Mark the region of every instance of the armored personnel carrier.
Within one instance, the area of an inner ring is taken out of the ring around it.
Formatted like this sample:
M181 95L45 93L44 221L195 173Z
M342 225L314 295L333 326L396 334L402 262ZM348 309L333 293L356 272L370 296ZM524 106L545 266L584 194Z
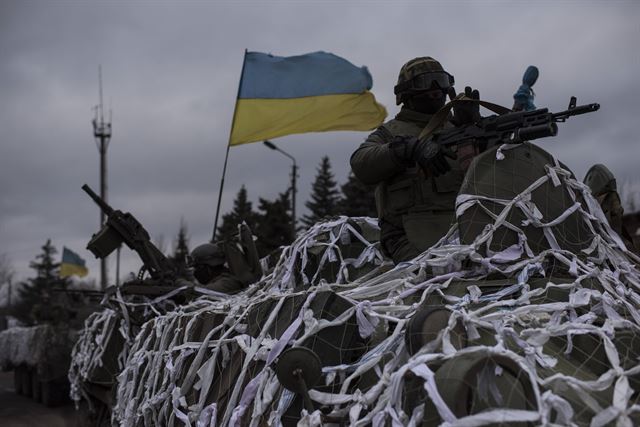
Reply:
M640 341L640 283L639 258L630 251L609 225L588 187L546 151L530 142L490 146L472 161L457 200L457 222L439 242L417 258L394 266L379 250L377 222L369 218L338 218L315 225L284 250L278 262L247 290L234 295L199 294L186 283L159 298L132 298L117 292L112 299L115 307L90 317L76 347L70 373L73 397L91 399L90 387L104 373L104 422L127 426L176 425L200 426L451 425L469 426L494 425L636 425L640 423ZM175 297L187 291L196 293L176 303Z

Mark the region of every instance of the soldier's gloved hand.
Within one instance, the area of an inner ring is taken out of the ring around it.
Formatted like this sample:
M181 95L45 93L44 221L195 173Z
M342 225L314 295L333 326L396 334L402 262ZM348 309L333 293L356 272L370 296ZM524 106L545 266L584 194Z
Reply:
M479 111L479 105L477 102L459 101L453 108L453 118L451 121L454 125L459 126L469 125L478 121L481 117ZM474 100L479 100L479 91L467 86L464 93L465 96Z
M391 154L397 162L407 167L412 166L415 162L415 155L419 142L418 138L411 136L395 136L390 144Z
M391 150L392 154L398 162L408 167L416 163L420 166L423 171L429 175L438 176L447 172L451 169L445 157L456 159L456 155L448 149L444 148L430 140L420 140L416 137L404 136L396 136L391 143Z
M416 162L425 173L425 174L437 177L438 176L446 173L452 169L445 157L455 160L457 158L456 154L449 149L438 144L429 139L429 140L420 141L419 145L416 150L415 157Z

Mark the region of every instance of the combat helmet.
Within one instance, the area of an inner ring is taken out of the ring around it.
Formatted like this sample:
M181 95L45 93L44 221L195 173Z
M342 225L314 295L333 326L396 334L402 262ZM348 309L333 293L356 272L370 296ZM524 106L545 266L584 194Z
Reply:
M222 249L216 244L210 243L206 243L196 247L191 253L189 262L191 266L202 265L207 265L213 267L219 267L225 263L225 255Z
M524 206L535 214L541 223L550 223L554 220L562 217L580 198L575 196L563 185L556 186L551 178L529 191L531 183L547 175L547 167L556 163L552 155L538 146L527 142L503 152L501 157L497 155L498 146L494 147L475 157L467 171L459 192L471 200L479 200L481 203L467 204L468 208L458 210L457 218L460 241L464 244L471 244L488 228L493 229L492 238L486 241L487 249L486 253L496 253L513 246L523 244L522 238L516 230L520 230L524 236L526 243L534 253L540 253L550 248L558 248L576 253L588 248L593 240L594 235L581 214L575 211L554 225L536 226L525 214L519 206ZM503 214L508 202L516 199L526 201L520 205L511 203L511 207ZM505 223L498 226L493 225L500 214ZM559 162L562 168L570 172L566 166Z
M605 166L601 164L596 164L590 168L584 178L584 182L591 190L592 194L596 197L608 192L617 191L617 186L615 178L609 169Z
M206 243L195 248L191 253L189 257L189 266L193 268L193 276L202 284L207 284L221 272L226 261L225 253L218 244Z
M394 88L394 92L396 96L396 105L400 104L417 92L427 90L436 87L445 90L454 85L454 78L451 74L447 73L439 62L433 58L428 56L415 58L409 61L403 65L400 71L397 84Z

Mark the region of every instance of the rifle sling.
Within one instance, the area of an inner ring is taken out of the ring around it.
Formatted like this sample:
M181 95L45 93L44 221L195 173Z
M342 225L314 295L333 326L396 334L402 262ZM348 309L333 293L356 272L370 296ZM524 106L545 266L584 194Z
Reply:
M471 102L476 103L499 115L505 114L513 111L497 104L496 104L485 101L469 98L462 94L460 94L441 108L431 119L425 128L423 129L418 138L421 139L429 139L436 130L440 129L447 119L453 107L464 102L466 103Z

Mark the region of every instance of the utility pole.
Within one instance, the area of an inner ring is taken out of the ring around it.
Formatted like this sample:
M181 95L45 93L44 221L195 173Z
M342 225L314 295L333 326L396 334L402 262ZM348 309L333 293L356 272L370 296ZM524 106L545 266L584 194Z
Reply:
M296 201L297 185L296 187L297 171L298 167L297 166L296 159L291 155L278 147L269 140L262 141L265 146L271 149L279 152L285 156L292 160L291 182L292 206L291 204L292 218L292 239L295 240L297 232L296 223Z
M294 158L292 166L291 180L292 182L291 186L292 194L292 239L295 240L297 235L296 218L296 201L297 185L296 187L297 171L298 168Z
M109 113L109 120L106 124L104 120L102 81L101 66L99 66L99 96L100 104L95 107L95 115L92 121L95 141L100 155L100 197L107 203L107 150L111 137L111 110ZM101 275L100 282L101 290L105 290L108 284L107 257L101 259ZM105 222L105 215L100 209L100 228L102 228Z

